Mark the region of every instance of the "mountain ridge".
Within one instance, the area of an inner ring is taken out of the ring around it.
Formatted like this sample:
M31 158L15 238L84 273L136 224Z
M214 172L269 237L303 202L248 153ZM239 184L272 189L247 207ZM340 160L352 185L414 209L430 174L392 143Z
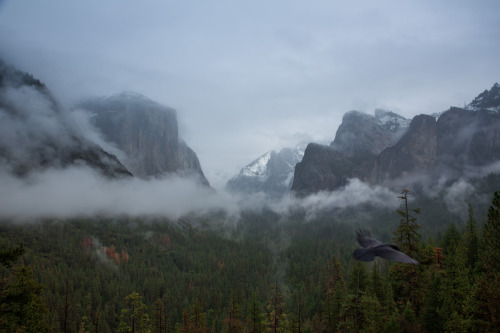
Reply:
M77 107L86 111L91 117L91 122L100 132L106 141L113 143L125 154L124 164L137 176L142 178L161 177L167 174L178 174L182 176L194 176L204 185L209 186L209 182L204 175L196 153L179 137L178 130L177 113L175 109L160 104L138 93L132 92L124 92L110 96L88 99L79 103Z
M407 130L391 145L379 149L390 141L391 137L385 136L375 124L373 118L357 112L346 113L329 150L324 148L320 149L317 145L308 145L301 162L296 165L293 184L291 190L300 196L314 193L320 190L331 191L343 186L346 178L358 178L372 185L383 185L390 186L407 177L423 173L435 174L444 170L455 177L462 177L466 169L472 167L481 167L500 161L500 90L497 82L492 88L480 94L465 108L452 107L438 116L418 115L412 119Z
M226 187L230 192L247 194L260 193L265 193L272 198L280 198L290 190L293 179L295 164L301 160L306 146L302 144L292 148L283 148L278 151L274 150L267 152L240 170L240 173L232 178L226 183Z
M82 136L77 125L72 122L67 113L57 102L45 84L31 75L5 63L0 59L0 116L2 120L0 127L0 165L4 171L20 177L26 176L33 171L51 168L62 168L85 165L98 170L103 174L110 177L133 176L115 156L105 151L101 147Z

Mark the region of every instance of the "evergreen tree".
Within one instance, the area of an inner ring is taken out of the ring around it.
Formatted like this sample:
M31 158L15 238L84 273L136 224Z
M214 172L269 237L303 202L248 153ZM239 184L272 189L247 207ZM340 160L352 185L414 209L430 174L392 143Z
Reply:
M462 236L454 223L451 223L446 230L445 234L443 236L441 243L441 245L443 249L444 255L447 256L456 252L456 249L461 241L462 241Z
M240 332L244 329L244 325L241 319L241 309L239 296L237 292L233 291L230 295L229 300L229 304L226 317L223 321L224 327L224 332L233 333Z
M324 314L326 322L325 325L328 332L336 332L338 324L343 300L346 293L346 288L343 276L343 270L341 265L337 258L334 255L328 264L327 274L326 293L324 303Z
M421 265L412 265L395 263L391 265L389 272L392 282L396 303L404 307L409 301L413 307L414 311L419 311L423 303L422 274L422 270ZM402 251L411 257L421 261L422 251L420 247L421 234L419 232L421 225L417 224L417 218L411 213L420 214L420 208L410 209L408 205L408 200L409 190L403 189L402 194L398 198L403 199L402 208L396 211L400 216L400 223L397 229L394 233L395 236L394 241Z
M472 271L475 267L478 259L479 243L479 238L477 228L477 223L474 216L472 205L469 204L468 211L468 218L466 222L464 237L465 244L467 251L467 267Z
M205 332L207 331L206 322L206 314L203 310L203 308L200 303L198 299L195 299L195 301L192 307L192 314L191 321L193 328L192 327L192 332Z
M382 328L385 317L383 308L376 297L371 295L362 295L360 302L360 313L358 317L358 327L360 332L380 332Z
M380 273L379 268L377 261L373 261L372 268L370 276L370 280L368 288L368 293L372 296L376 297L381 305L385 305L386 298L384 284L383 279Z
M397 214L400 215L400 223L397 229L394 233L395 236L394 241L404 253L408 254L410 257L418 259L420 254L419 243L421 239L421 235L418 230L422 227L416 223L417 219L412 213L419 214L420 208L412 209L408 208L408 196L410 192L408 189L403 189L401 194L398 198L402 199L403 203L401 209L396 210Z
M421 328L420 325L417 321L417 319L411 304L408 302L405 307L402 314L400 324L402 331L406 333L421 332Z
M142 297L139 293L135 292L126 297L125 300L126 308L122 309L120 317L120 321L118 329L118 332L123 333L144 333L149 332L151 327L146 305L142 301Z
M451 246L448 246L448 254L445 258L444 263L444 268L441 273L442 278L438 294L440 306L437 312L441 318L446 318L444 325L444 329L449 331L459 326L466 331L471 325L469 309L467 305L470 300L470 295L472 291L472 284L470 279L464 242L459 239L450 242ZM454 239L454 236L449 239ZM449 314L455 314L452 316Z
M162 298L158 298L153 304L152 309L151 321L152 325L152 333L162 333L166 332L165 311L163 304Z
M483 228L482 238L483 244L479 255L480 261L480 271L475 289L475 305L473 310L475 314L475 327L480 331L488 332L496 330L500 325L500 229L500 191L496 191L494 195L491 206L488 211L487 221Z
M251 299L249 309L249 314L250 318L249 319L250 325L249 332L254 333L258 333L262 332L261 321L261 314L262 312L261 305L258 300L257 297L256 293L253 293Z
M268 307L269 319L267 323L268 329L271 333L284 332L287 325L286 319L286 315L284 313L284 297L279 287L277 282L273 283L272 297L269 301Z
M16 260L19 257L24 254L25 251L23 243L22 245L21 243L18 247L14 248L10 248L4 249L6 248L2 245L0 248L0 264L1 264L7 267L11 267L12 266L12 262Z
M440 272L436 270L432 272L432 280L431 284L427 288L427 297L426 297L422 313L422 323L426 331L432 333L438 333L443 331L443 327L446 316L440 311L442 304L442 299L439 294L439 292L441 289L441 277Z
M42 295L43 286L34 280L31 267L21 266L14 269L10 277L0 282L0 331L5 332L48 332L49 328L45 318L47 311Z

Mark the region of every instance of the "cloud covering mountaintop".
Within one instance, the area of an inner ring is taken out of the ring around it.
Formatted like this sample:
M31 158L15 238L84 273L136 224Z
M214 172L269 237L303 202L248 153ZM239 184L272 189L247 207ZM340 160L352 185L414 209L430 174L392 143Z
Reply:
M303 140L296 139L307 132L315 143L330 140L347 110L371 111L376 108L391 110L409 118L421 113L429 114L446 110L451 105L461 106L500 77L498 62L500 5L498 1L433 1L403 2L385 1L352 3L343 1L255 1L244 3L222 0L206 2L151 1L147 4L129 0L105 2L94 0L80 2L48 1L4 1L0 7L0 56L16 66L43 79L62 103L69 106L82 97L113 94L120 91L136 91L178 111L181 135L197 153L208 180L217 188L263 152L294 146Z

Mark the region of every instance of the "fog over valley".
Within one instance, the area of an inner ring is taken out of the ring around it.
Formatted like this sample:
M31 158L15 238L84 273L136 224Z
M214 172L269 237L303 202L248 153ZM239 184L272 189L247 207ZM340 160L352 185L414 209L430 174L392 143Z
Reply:
M364 205L392 210L398 207L398 193L404 188L418 189L417 196L442 199L450 212L464 213L467 201L488 202L480 179L499 173L498 130L498 89L497 43L490 41L499 29L488 6L455 5L458 15L471 18L481 17L480 25L458 25L450 19L444 5L431 4L366 7L359 9L339 3L269 7L266 15L257 11L258 5L244 6L158 4L135 12L135 5L126 1L117 13L110 4L85 8L60 3L26 8L19 2L6 1L0 5L1 48L0 143L1 180L4 189L0 203L0 216L7 219L66 218L103 215L166 216L174 220L190 214L224 213L229 222L237 221L241 212L270 210L281 215L303 212L308 219L323 211L329 214ZM260 23L255 30L248 30L246 20L253 16ZM350 23L339 12L365 19L358 24ZM94 23L89 27L75 15L80 10ZM162 20L161 11L170 19L176 12L185 19ZM137 29L122 20L141 19ZM51 6L66 13L54 18ZM453 53L454 62L437 63ZM74 41L85 35L86 48ZM433 39L424 39L429 29L433 29ZM131 49L146 51L143 59ZM31 16L36 8L45 18ZM71 17L75 22L59 30ZM224 8L228 15L222 16L216 9ZM420 60L409 56L410 51L416 52ZM208 53L207 40L215 45ZM422 21L404 20L410 16ZM458 78L456 72L469 73ZM36 36L45 43L34 42ZM394 50L405 50L400 56ZM36 50L41 56L30 55Z
M199 1L63 0L0 0L0 332L74 333L147 332L267 332L497 332L500 327L500 117L500 2L496 0L394 1L287 0L242 2L226 0Z

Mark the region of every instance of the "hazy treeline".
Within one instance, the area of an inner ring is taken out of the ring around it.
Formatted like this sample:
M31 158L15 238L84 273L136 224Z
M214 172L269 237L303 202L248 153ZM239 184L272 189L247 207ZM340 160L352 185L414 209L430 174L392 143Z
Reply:
M1 256L0 326L2 331L51 332L335 332L340 331L365 332L451 332L492 331L498 328L500 268L500 193L496 192L484 220L477 220L471 206L465 221L432 227L419 225L419 220L425 213L425 206L420 211L412 202L389 214L375 213L371 224L348 221L348 214L317 217L304 223L304 215L293 215L284 219L272 211L242 214L240 222L232 227L224 226L216 217L179 220L175 223L164 219L104 218L47 221L29 225L2 224L0 228ZM355 230L362 227L371 230L375 238L393 242L421 263L417 265L392 264L379 259L373 263L355 262L350 255L356 247ZM397 199L404 203L405 194Z

